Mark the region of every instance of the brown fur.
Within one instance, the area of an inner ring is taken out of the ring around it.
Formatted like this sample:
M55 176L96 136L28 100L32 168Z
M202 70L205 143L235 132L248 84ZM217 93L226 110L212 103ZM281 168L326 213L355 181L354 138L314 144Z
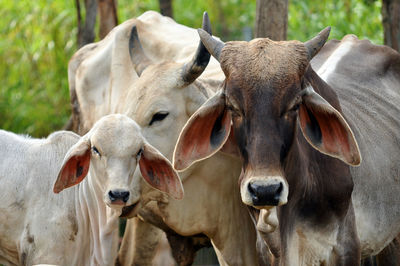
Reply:
M224 91L227 96L226 106L232 111L234 132L243 160L243 172L240 182L251 176L257 175L282 173L289 185L289 196L287 204L278 208L280 243L281 250L273 253L281 253L283 265L290 254L290 240L295 235L301 236L296 228L300 225L315 231L325 231L331 225L339 225L337 245L336 263L343 265L356 265L360 258L359 242L356 234L351 196L353 185L349 167L341 161L322 154L310 146L304 138L297 124L297 113L290 111L305 83L311 83L326 100L340 112L340 106L337 96L329 86L317 76L308 64L307 53L304 45L297 41L283 42L275 42L268 39L256 39L250 42L228 42L223 49L220 58L221 66L226 76ZM302 253L301 245L298 252Z

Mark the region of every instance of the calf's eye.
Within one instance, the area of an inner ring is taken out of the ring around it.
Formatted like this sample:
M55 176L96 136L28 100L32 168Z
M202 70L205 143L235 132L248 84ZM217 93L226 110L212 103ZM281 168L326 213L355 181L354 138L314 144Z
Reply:
M92 148L93 152L100 156L101 156L100 152L98 150L94 145Z
M150 126L155 122L161 121L165 119L169 114L168 112L156 112L158 113L154 114L150 122L149 121L149 126Z
M140 157L143 151L143 150L141 147L136 155L136 157Z

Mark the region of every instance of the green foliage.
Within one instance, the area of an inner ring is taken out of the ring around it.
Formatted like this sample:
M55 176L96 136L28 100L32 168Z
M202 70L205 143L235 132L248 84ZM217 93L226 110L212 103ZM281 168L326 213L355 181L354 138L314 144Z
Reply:
M29 1L16 1L0 0L0 29L2 37L0 41L0 79L2 83L0 90L0 127L14 132L27 133L37 136L45 136L50 132L62 127L68 119L69 113L69 95L67 77L67 62L75 50L76 23L74 5L68 1L47 1L43 0Z
M0 79L2 83L0 90L0 128L20 133L26 133L36 136L46 136L51 132L61 128L68 120L70 112L67 71L68 61L76 50L77 21L74 1L61 1L39 0L34 1L22 0L16 1L0 0L0 31L1 35L0 46ZM289 8L288 39L307 40L326 26L332 26L331 38L339 39L346 34L353 33L362 38L367 38L380 45L383 37L380 11L381 1L373 0L289 0ZM174 15L177 22L196 28L201 26L202 14L206 9L211 17L214 34L220 36L224 41L243 39L243 27L254 28L256 0L226 0L222 1L206 0L173 0ZM158 10L158 0L140 0L136 1L118 0L118 14L120 22L139 15L147 10Z
M302 41L306 41L328 25L332 27L330 39L341 39L344 35L352 33L356 35L361 39L368 39L377 44L383 44L383 31L381 21L381 1L369 0L343 0L339 1L329 0L312 1L296 0L290 0L289 8L288 35L288 39L296 39Z
M201 27L202 17L204 11L208 11L213 27L213 34L223 37L224 41L236 39L237 40L242 39L242 31L243 27L253 27L255 16L256 2L253 0L226 0L222 1L206 0L195 0L191 1L181 0L173 0L173 11L174 19L179 23L195 28ZM147 10L154 10L159 11L159 7L158 0L148 0L134 1L120 0L118 3L118 15L121 22L132 17L138 16Z

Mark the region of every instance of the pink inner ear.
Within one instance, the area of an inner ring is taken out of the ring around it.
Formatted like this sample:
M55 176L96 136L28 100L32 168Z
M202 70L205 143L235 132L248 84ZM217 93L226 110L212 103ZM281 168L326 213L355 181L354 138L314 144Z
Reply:
M159 155L144 151L141 156L139 163L140 168L143 178L153 187L170 195L176 199L183 199L183 190L181 182L179 177L171 165L166 159Z
M217 118L219 114L217 110L205 117L198 117L192 124L190 130L187 131L182 142L182 152L184 157L193 157L195 158L204 154L209 154L211 149L210 140L212 129Z
M324 149L326 149L328 153L337 153L345 155L351 154L349 141L348 137L348 133L345 128L336 117L330 113L320 113L316 117L319 124L322 132Z
M358 148L353 135L349 127L340 114L330 106L320 106L306 105L302 104L299 111L300 124L303 132L309 142L320 151L324 153L341 159L347 163L353 165L358 165L361 159L360 158ZM317 126L312 124L317 122L320 132L322 138L318 141L307 133L309 128L314 128ZM310 111L316 120L310 118L307 109ZM329 111L328 107L333 109Z
M81 155L72 156L64 165L58 176L58 177L53 189L54 193L59 193L64 189L75 185L81 182L85 178L88 173L90 164L90 149Z
M194 162L208 157L219 150L226 141L229 136L231 125L231 116L229 112L225 110L224 106L218 106L209 112L193 116L183 130L177 143L174 155L174 167L178 170L183 170L190 166ZM213 132L216 122L220 123L221 128L217 132ZM222 119L219 122L218 119Z

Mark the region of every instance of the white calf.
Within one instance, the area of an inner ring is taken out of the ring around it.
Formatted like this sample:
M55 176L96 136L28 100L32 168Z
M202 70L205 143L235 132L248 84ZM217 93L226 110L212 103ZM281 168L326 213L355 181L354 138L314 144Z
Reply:
M63 265L113 265L117 255L118 241L118 218L124 209L133 209L140 199L143 182L134 175L138 164L143 177L150 185L179 199L183 197L183 190L180 180L167 159L145 141L141 135L139 126L131 119L123 115L109 115L99 120L89 132L82 137L70 132L62 131L51 134L47 139L33 139L0 130L0 263L7 264L29 265L41 263ZM57 194L66 188L79 183L80 184Z

